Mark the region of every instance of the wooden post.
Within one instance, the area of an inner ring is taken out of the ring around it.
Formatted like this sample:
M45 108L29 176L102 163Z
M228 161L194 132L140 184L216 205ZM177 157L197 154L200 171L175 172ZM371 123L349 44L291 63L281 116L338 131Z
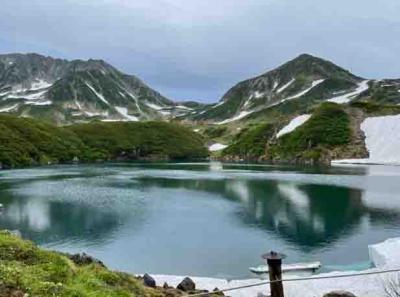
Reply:
M269 278L271 282L270 284L271 296L272 297L284 297L284 291L282 281L282 260L285 256L281 254L271 251L271 252L262 256L265 260L266 258L269 269Z

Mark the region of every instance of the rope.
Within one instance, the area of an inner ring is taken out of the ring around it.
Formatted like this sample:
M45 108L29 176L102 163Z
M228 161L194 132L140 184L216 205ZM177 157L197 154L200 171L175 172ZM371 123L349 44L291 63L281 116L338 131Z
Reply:
M287 282L308 281L312 280L331 279L338 278L355 277L360 276L373 275L389 273L400 272L400 268L395 269L385 270L358 273L350 274L346 274L331 276L325 276L309 277L297 278L285 279L270 281L261 282L253 284L229 288L215 291L206 293L205 292L196 294L184 295L184 297L196 297L221 293L243 289L248 288L261 286L273 283L280 282Z

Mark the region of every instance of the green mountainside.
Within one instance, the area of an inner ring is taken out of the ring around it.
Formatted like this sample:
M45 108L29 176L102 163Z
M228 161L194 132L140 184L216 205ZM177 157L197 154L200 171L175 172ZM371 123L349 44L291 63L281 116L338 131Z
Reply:
M162 122L116 122L110 123L96 122L88 124L78 124L65 127L57 127L47 123L32 119L22 118L6 115L0 115L0 168L6 168L55 163L67 163L75 161L90 162L96 161L119 160L164 159L187 159L204 158L208 154L203 142L203 137L180 125Z
M309 55L303 54L296 58L275 69L257 77L240 82L226 93L218 104L210 107L202 113L193 116L193 120L199 120L224 121L237 117L241 117L244 113L251 113L261 109L271 107L288 101L306 98L311 100L315 98L319 101L335 97L338 92L348 93L357 88L358 84L362 82L362 78L358 77L328 61Z

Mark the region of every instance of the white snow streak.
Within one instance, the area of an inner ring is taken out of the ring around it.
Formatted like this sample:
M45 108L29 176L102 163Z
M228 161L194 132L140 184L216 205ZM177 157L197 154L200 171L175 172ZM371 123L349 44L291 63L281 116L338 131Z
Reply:
M368 159L359 159L337 160L331 162L335 164L351 163L370 164L400 164L400 115L396 115L394 116L370 117L365 120L361 125L361 129L364 133L366 137L365 141L366 147L370 155Z
M298 116L296 118L292 119L290 123L281 129L277 134L277 138L278 138L286 134L290 133L300 126L304 124L307 120L308 121L311 116L312 115L306 114Z
M321 79L319 80L313 81L310 87L300 92L295 95L288 97L282 100L282 102L284 101L293 99L298 98L306 94L312 89L320 84L325 81L325 79Z
M369 87L368 82L369 84L369 80L365 80L361 82L358 85L357 89L352 92L342 95L328 99L327 101L336 103L340 104L347 103L360 94L365 91L368 90Z
M295 82L295 80L293 77L290 81L278 89L277 92L278 94L282 92L286 89L294 82Z
M219 125L220 125L232 122L243 118L252 113L258 111L256 110L251 110L249 111L242 111L237 115L232 118L224 120L225 121L218 122L214 124Z
M52 101L48 100L46 101L39 101L41 102L33 101L25 102L26 105L31 105L40 106L51 105L52 103Z
M193 108L191 108L181 105L177 105L176 108L188 110L193 110Z
M108 101L105 99L103 95L96 91L94 87L92 86L87 82L85 82L86 86L90 89L91 89L92 92L95 93L96 96L102 101L108 105L110 105Z
M213 145L209 146L209 151L213 152L222 150L226 148L228 146L223 144L218 143L214 143L216 144L211 144Z
M158 111L164 108L164 107L151 103L147 102L145 104L149 107L153 109Z
M15 105L8 107L6 107L2 109L0 109L0 112L8 112L13 110L17 108L18 106L18 104L15 104Z
M138 118L134 116L129 115L128 113L128 109L124 107L115 107L116 110L123 116L128 120L131 121L138 121Z
M32 82L32 86L30 90L39 90L43 89L48 88L51 86L52 86L52 84L47 82L43 80L38 80L33 83Z

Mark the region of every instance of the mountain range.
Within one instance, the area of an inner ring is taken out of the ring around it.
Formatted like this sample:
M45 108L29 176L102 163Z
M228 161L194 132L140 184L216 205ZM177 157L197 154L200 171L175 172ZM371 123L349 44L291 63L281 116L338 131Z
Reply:
M371 101L381 104L400 104L400 79L371 80L360 77L326 60L306 54L301 55L277 68L254 78L245 80L235 85L215 104L203 104L195 102L176 102L167 98L147 85L136 76L125 74L102 60L75 60L71 61L34 54L0 54L0 112L9 113L20 116L44 119L59 124L66 124L96 120L109 121L136 121L176 119L199 123L226 124L238 121L244 121L264 117L272 112L299 113L321 102L328 101L341 104L353 101Z
M70 61L43 56L36 54L8 54L0 56L0 112L5 112L27 117L41 118L60 124L97 120L110 121L136 121L167 118L188 113L193 108L177 103L173 102L148 86L135 76L125 74L102 60L90 60L86 61L78 60Z

